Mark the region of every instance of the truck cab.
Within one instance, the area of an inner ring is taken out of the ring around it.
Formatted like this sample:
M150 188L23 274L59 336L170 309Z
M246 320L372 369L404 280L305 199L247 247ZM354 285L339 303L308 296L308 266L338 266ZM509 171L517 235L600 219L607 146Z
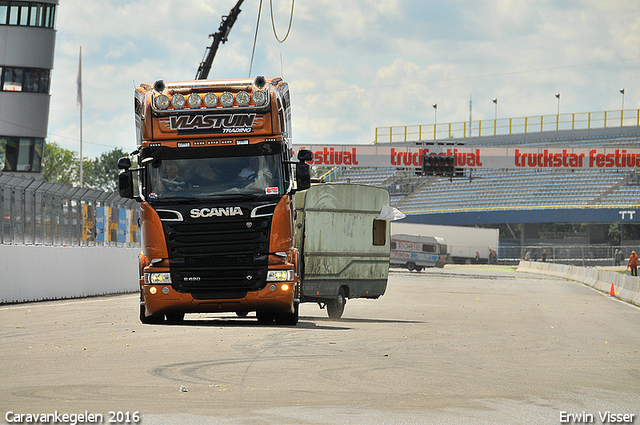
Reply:
M185 313L212 312L236 312L239 316L255 310L259 321L275 321L285 324L295 324L298 319L298 253L294 245L294 190L309 188L309 172L307 163L292 161L289 94L287 84L279 78L269 80L259 77L254 80L202 81L144 84L135 91L135 101L138 147L134 153L138 167L133 169L130 158L120 159L120 195L140 201L142 246L140 257L140 320L145 323L183 320ZM137 194L134 194L134 174L138 177ZM297 168L298 180L293 177Z

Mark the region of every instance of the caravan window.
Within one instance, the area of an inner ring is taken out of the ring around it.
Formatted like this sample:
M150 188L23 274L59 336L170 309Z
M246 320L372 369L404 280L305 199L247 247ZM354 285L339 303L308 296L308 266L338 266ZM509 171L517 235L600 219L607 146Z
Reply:
M386 220L373 219L373 246L384 246L386 243Z
M434 253L436 252L436 245L427 244L423 244L422 246L422 250L423 252Z
M397 246L395 241L391 241L390 244L390 249L394 250L398 247Z

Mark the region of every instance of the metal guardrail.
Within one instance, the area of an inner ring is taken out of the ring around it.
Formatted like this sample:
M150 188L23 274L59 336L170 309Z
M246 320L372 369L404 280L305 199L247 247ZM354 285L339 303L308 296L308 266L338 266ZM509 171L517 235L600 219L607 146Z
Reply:
M0 173L0 244L9 245L93 246L140 247L138 222L139 214L137 202L122 198L116 193L76 187L64 185L17 174Z
M417 125L381 127L376 127L374 143L404 142L426 140L438 140L496 135L506 135L548 131L589 129L628 126L640 126L640 109L622 110L576 113L570 113L512 118L505 118L449 123L441 123Z

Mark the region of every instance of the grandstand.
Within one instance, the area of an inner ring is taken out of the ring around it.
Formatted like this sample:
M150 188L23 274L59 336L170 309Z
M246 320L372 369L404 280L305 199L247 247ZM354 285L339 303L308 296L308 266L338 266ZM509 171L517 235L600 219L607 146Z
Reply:
M567 171L545 170L478 170L463 178L426 177L411 179L403 172L390 168L355 168L344 171L332 181L370 185L387 188L392 195L392 204L409 215L424 214L435 214L447 211L495 210L515 208L566 207L583 207L604 208L631 204L640 199L640 186L632 175L614 170L601 171L583 170ZM416 189L412 193L400 194L409 180Z
M414 169L380 168L345 168L332 175L331 181L372 185L389 189L393 204L409 215L441 213L445 211L500 210L519 208L565 207L570 208L608 208L635 204L640 198L640 184L634 172L614 170L487 169L467 170L465 178L426 177L417 176ZM544 133L513 136L509 138L492 136L457 140L457 144L465 141L467 146L499 146L522 147L545 146L574 148L595 146L616 147L637 147L640 143L640 127L635 127L620 134L579 130L553 133L544 137Z
M613 244L604 236L604 227L614 223L637 226L635 212L625 215L625 211L634 211L640 200L640 181L635 171L580 169L571 170L533 169L483 169L467 170L464 178L452 178L416 175L416 169L382 168L344 168L334 170L329 179L334 182L348 182L372 185L386 188L390 191L392 205L407 214L407 222L430 224L510 226L521 230L519 239L513 233L501 235L501 242L519 245L521 252L526 245L543 243L543 239L537 230L541 223L562 223L585 224L589 227L584 244ZM587 148L594 147L637 148L640 144L640 125L614 128L548 131L533 133L488 136L448 140L448 142L469 146L528 148L540 146L558 148ZM640 244L640 240L630 240L623 235L621 244Z

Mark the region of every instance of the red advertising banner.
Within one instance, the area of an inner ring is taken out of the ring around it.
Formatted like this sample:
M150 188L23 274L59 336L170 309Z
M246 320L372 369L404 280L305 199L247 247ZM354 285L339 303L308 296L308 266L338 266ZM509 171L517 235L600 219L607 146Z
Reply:
M372 145L294 145L294 152L297 153L299 149L310 149L313 153L313 160L310 165L322 166L379 167L404 168L421 167L423 155L455 155L456 167L476 169L621 169L633 170L640 167L640 148L602 147L561 148L547 147L535 147L531 148L515 147L437 146L406 146L390 144L376 144Z

